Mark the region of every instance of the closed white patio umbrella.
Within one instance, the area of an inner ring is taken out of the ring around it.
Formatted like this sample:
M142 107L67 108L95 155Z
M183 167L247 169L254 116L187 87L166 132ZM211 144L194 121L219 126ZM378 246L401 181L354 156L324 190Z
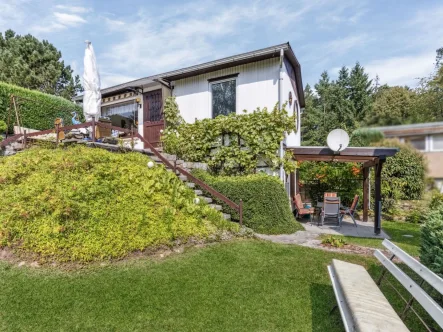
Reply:
M101 114L101 102L100 81L100 77L97 66L96 59L93 47L90 41L85 41L86 45L84 60L84 68L83 81L84 89L83 106L83 110L86 121L91 121L93 116L97 121Z

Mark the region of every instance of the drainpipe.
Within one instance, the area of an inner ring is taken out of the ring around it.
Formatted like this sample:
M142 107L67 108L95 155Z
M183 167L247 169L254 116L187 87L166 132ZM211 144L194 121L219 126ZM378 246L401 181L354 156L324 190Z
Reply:
M278 98L279 110L280 108L281 110L283 101L282 100L282 91L283 71L284 50L280 48L280 62L279 75L278 94ZM281 164L280 169L280 178L283 183L285 183L285 173L282 165ZM283 158L284 153L283 144L283 139L280 143L279 154L279 158ZM285 136L286 138L286 134L285 132Z

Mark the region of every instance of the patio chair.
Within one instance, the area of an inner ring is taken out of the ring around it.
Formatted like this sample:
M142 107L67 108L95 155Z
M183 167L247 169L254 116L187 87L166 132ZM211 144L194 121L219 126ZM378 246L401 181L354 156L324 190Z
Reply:
M343 210L340 210L341 217L340 218L340 225L341 227L341 223L345 215L349 215L353 221L355 225L356 228L358 226L354 217L355 209L356 211L359 200L359 196L357 195L355 195L354 199L350 208L347 208Z
M296 208L296 213L295 217L297 218L309 215L310 219L311 224L312 222L312 217L314 213L315 210L314 207L309 208L305 208L303 203L301 199L301 195L299 194L298 194L294 197L293 202Z
M327 218L333 218L337 219L337 222L340 226L340 198L336 197L325 197L324 200L323 208L321 212L321 223L322 227L324 224L324 220Z
M337 193L335 192L325 192L324 195L324 197L337 197Z

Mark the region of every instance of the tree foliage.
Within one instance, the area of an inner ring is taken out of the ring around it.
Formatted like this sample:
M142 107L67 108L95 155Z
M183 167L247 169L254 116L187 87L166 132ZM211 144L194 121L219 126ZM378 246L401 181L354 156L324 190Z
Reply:
M64 64L61 52L56 49L57 48L46 40L41 41L29 34L24 36L18 35L13 30L7 30L4 35L0 32L0 81L18 85L30 89L38 90L42 92L59 96L70 100L79 92L83 91L80 83L80 79L78 75L74 76L71 67Z
M441 277L443 277L443 205L441 204L434 209L430 211L426 216L424 224L421 229L420 261Z
M275 169L283 165L287 173L295 170L295 164L287 154L281 159L277 154L280 144L284 137L284 133L296 130L296 122L295 115L290 117L284 107L280 110L277 106L271 111L265 109L258 109L249 114L231 114L227 116L221 115L213 119L197 120L193 123L185 123L179 114L178 106L174 98L170 97L165 103L164 112L164 117L167 125L162 136L162 141L167 152L177 155L181 158L189 161L206 162L213 173L230 175L255 173L259 162L265 162L270 168Z
M392 147L400 148L396 155L387 159L382 170L382 188L383 204L382 209L386 212L394 212L395 204L397 200L417 200L421 199L426 184L425 180L427 165L425 158L422 154L410 145L401 143L397 140L391 139L386 139L375 144L375 146Z

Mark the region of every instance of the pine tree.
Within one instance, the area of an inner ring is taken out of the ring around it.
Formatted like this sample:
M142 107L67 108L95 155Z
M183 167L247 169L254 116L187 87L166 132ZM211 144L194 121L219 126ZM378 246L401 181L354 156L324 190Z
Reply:
M373 89L372 86L372 80L370 80L368 74L364 70L364 66L363 68L358 61L355 66L351 69L349 80L349 95L353 106L355 119L357 121L362 121L370 111L371 107Z

